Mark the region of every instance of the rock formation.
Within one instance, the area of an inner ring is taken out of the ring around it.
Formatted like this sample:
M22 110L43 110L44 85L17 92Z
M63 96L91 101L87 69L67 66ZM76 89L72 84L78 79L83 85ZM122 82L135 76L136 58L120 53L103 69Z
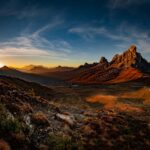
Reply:
M150 64L142 57L140 53L137 52L137 49L135 45L132 45L128 50L123 53L124 54L118 55L118 54L114 56L111 62L110 61L111 66L116 67L126 68L131 67L138 69L141 71L148 72L150 71Z
M137 48L135 45L131 45L130 48L121 54L117 54L113 57L111 61L109 63L105 57L101 57L101 58L99 63L94 65L95 66L88 64L83 65L86 66L86 70L83 70L80 74L73 77L71 81L76 83L80 83L89 84L89 83L94 84L101 84L112 83L113 80L113 83L124 82L133 81L131 80L136 80L143 77L145 73L148 74L150 73L150 64L142 57L140 53L137 52Z
M100 62L98 63L103 64L108 64L108 60L104 57L101 57Z

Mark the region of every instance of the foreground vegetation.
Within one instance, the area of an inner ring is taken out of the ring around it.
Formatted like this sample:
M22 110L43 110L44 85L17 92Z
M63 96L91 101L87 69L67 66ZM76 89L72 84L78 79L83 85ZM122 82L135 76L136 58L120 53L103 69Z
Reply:
M120 149L127 150L131 149L140 150L147 150L150 146L150 131L148 115L149 115L149 106L140 99L137 104L137 102L130 104L125 97L126 95L122 95L122 99L117 100L115 96L104 97L96 97L96 101L94 104L85 100L90 95L84 96L85 92L80 93L82 90L74 89L65 89L70 91L69 93L64 93L61 89L60 92L44 87L38 86L45 90L48 95L38 92L41 88L36 88L33 83L29 83L21 80L18 82L14 81L15 79L11 80L11 78L4 78L0 80L0 148L4 147L7 150L11 149L24 150L36 149L39 150L90 150L94 149L97 150L105 149L109 150L116 149L116 150ZM127 109L119 109L123 105L128 106ZM144 92L145 97L148 98L148 92ZM107 102L111 102L112 106L110 107L103 107L106 106L110 106ZM110 95L112 89L108 89ZM118 106L118 102L124 104ZM74 97L70 98L74 93ZM140 109L132 109L136 107ZM128 94L128 99L131 95ZM78 99L78 102L73 102ZM46 98L50 95L49 99ZM83 90L87 90L85 87ZM130 106L130 111L128 111ZM134 92L132 96L133 98ZM143 111L136 111L141 110Z

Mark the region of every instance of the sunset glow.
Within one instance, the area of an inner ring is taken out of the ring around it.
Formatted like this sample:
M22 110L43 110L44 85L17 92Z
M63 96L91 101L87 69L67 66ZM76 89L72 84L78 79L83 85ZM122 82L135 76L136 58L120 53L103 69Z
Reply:
M30 64L54 67L59 65L66 66L78 66L85 63L98 62L101 56L105 56L108 60L112 59L111 56L118 53L122 53L128 47L132 44L137 45L139 52L141 52L147 60L150 60L150 36L149 31L150 24L148 20L150 12L149 7L150 1L147 0L141 1L130 0L132 1L116 0L87 0L75 1L71 0L63 1L58 0L52 1L44 1L37 0L36 2L32 0L28 0L21 2L17 0L12 1L1 1L0 18L1 27L0 30L0 61L4 61L6 65L14 67L22 67Z
M6 65L4 65L4 64L0 62L0 68Z

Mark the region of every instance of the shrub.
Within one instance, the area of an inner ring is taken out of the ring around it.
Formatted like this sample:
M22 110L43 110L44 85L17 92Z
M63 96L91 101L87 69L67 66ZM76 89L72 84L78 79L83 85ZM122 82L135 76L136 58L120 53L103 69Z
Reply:
M33 97L37 96L36 95L34 89L32 88L33 89L29 89L28 94Z
M9 115L4 106L0 104L0 131L3 132L10 132L8 131L12 132L10 131L15 132L19 132L21 130L21 126L20 122L16 119L12 118L7 115Z
M31 118L32 121L35 125L40 126L40 125L44 126L48 126L49 124L49 122L46 116L46 115L41 112L36 112L38 113L33 114Z
M84 150L83 146L81 145L83 144L80 144L72 140L71 138L67 137L62 137L58 135L58 136L50 134L48 138L48 144L50 149L55 150Z

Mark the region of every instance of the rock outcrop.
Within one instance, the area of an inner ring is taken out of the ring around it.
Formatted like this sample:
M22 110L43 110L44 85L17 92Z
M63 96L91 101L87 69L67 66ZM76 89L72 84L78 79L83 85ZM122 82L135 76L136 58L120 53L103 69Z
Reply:
M114 56L111 62L110 61L111 66L116 67L126 68L131 67L138 69L141 71L148 72L150 71L150 64L142 57L140 53L137 52L137 47L134 45L132 45L128 50L123 53L124 54L118 55L118 54Z
M104 57L101 57L100 62L98 63L103 64L108 64L108 60Z
M77 68L80 69L87 69L95 66L99 63L95 63L91 64L86 63L83 65L81 65Z

